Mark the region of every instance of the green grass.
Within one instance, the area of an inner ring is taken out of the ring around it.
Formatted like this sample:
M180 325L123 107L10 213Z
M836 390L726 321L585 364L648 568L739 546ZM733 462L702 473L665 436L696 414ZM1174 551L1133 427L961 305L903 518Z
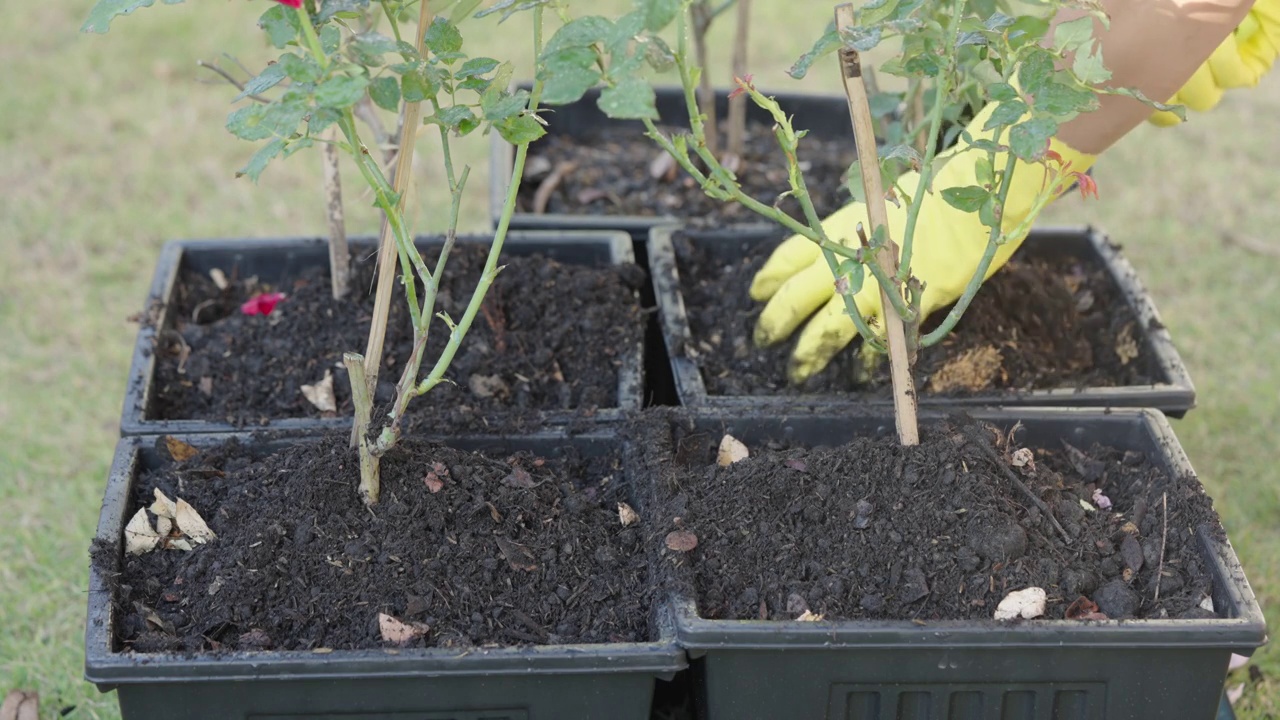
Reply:
M41 692L45 718L74 705L70 718L118 718L115 701L81 680L87 550L114 441L134 326L126 319L140 309L159 246L169 238L320 234L324 226L316 156L304 153L269 169L258 187L232 176L253 151L221 128L232 92L193 64L231 51L252 67L271 57L254 24L266 2L199 2L141 10L103 38L77 32L92 0L9 3L0 59L7 77L0 88L0 445L0 691L25 687ZM1201 406L1175 428L1211 491L1270 617L1280 599L1280 485L1272 475L1280 377L1270 354L1280 348L1280 259L1222 244L1227 232L1279 247L1280 210L1274 202L1278 174L1265 150L1280 133L1280 78L1271 77L1257 90L1234 94L1216 111L1179 130L1141 129L1101 160L1096 171L1103 201L1066 200L1051 210L1044 223L1093 223L1120 240L1152 291L1197 382ZM757 2L760 44L750 65L762 87L836 93L835 69L820 65L803 84L785 79L783 71L828 20L826 5L801 20L790 2ZM459 153L473 166L472 197L463 210L468 229L485 228L486 140L474 138ZM1268 718L1280 713L1280 686L1266 681L1245 691L1241 718ZM375 232L375 216L348 172L349 222L352 233ZM424 140L415 174L419 188L440 188L437 154ZM418 193L420 228L439 228L443 198ZM1268 648L1255 660L1269 679L1280 673L1280 652ZM474 43L490 53L508 36L506 26Z

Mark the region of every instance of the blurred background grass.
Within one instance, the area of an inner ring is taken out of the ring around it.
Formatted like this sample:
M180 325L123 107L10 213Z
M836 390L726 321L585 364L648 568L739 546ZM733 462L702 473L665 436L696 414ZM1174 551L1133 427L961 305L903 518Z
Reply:
M0 693L19 687L41 692L44 717L116 718L115 700L81 681L87 551L115 438L134 325L127 318L140 310L160 244L172 238L316 235L325 232L317 156L306 152L272 166L257 185L233 176L254 150L222 129L234 90L195 65L230 53L253 69L275 56L254 24L266 0L206 1L150 8L119 20L107 37L78 33L93 0L8 1L0 43L0 295ZM1280 77L1273 75L1255 90L1233 93L1217 110L1173 131L1142 127L1099 161L1096 170L1102 201L1062 200L1041 224L1095 224L1120 242L1153 293L1197 384L1201 406L1174 426L1214 498L1269 618L1280 604L1280 486L1275 477L1280 375L1271 353L1280 350L1280 214L1271 149L1280 132ZM803 83L786 78L785 70L829 20L828 3L800 13L796 2L756 2L751 70L764 89L839 92L836 75L820 66ZM1280 712L1280 652L1270 647L1255 656L1259 680L1240 670L1231 680L1248 684L1237 708L1241 718L1273 718ZM437 153L427 138L421 143L416 170L419 231L437 230L444 206ZM476 137L462 142L458 154L472 165L471 196L463 209L466 229L486 229L487 140ZM524 18L502 25L483 20L468 32L468 50L500 56L500 48L526 42ZM356 174L347 172L349 232L369 234L378 229L369 196L357 194ZM727 22L715 30L718 85L727 82ZM598 0L600 13L627 6L629 0Z

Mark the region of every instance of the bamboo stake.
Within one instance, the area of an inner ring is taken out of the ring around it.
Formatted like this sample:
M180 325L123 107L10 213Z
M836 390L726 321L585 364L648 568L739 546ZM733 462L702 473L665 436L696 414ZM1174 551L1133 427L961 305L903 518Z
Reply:
M347 295L349 288L349 255L345 224L339 162L338 147L334 144L339 138L338 128L331 128L325 132L329 141L322 146L324 188L329 229L329 258L330 262L332 295L335 300L340 300Z
M859 52L845 46L838 52L865 193L867 210L873 237L876 228L883 226L885 230L885 245L874 258L889 279L897 276L898 247L889 236L887 211L880 174L876 140L867 92L863 81ZM882 315L886 326L897 431L900 443L904 446L919 445L917 398L911 373L909 352L903 322L888 294L900 290L881 285ZM854 25L854 11L852 3L836 6L835 15L837 30L843 33Z
M382 359L389 308L396 273L397 257L396 243L390 236L389 220L384 216L380 231L379 242L378 277L372 323L364 360L364 368L370 396L376 395L376 386ZM399 194L397 206L402 216L407 202L420 110L420 102L405 102L392 189ZM424 1L420 3L419 23L416 29L415 43L419 56L423 55L425 34L432 18L428 3ZM357 423L353 423L352 446L357 444Z

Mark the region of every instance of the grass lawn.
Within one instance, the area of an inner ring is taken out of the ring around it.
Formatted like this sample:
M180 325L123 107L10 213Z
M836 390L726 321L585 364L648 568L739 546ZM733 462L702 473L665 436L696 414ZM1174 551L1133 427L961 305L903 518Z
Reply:
M254 24L266 1L198 2L149 8L121 20L105 38L77 32L93 0L7 3L0 55L7 78L0 86L0 367L0 695L18 687L41 692L43 717L98 718L119 717L114 700L81 680L87 550L115 438L134 325L126 319L140 309L159 246L169 238L322 234L324 221L316 154L303 153L268 169L258 186L232 177L254 150L222 127L233 90L194 64L228 51L255 68L273 56ZM1099 162L1096 170L1102 201L1063 200L1042 222L1098 225L1120 241L1154 294L1197 383L1201 406L1175 427L1212 494L1270 618L1280 611L1280 487L1276 479L1275 429L1280 423L1280 371L1270 353L1280 350L1280 215L1275 199L1280 177L1266 151L1280 134L1280 76L1272 76L1257 90L1232 94L1218 110L1174 131L1142 128ZM799 84L783 72L829 19L829 4L817 3L809 17L795 11L797 3L757 2L759 37L751 67L761 87L838 93L834 59ZM1264 679L1249 684L1237 709L1243 719L1280 716L1280 652L1273 645L1255 657ZM473 166L472 197L464 212L467 229L485 228L486 139L471 138L460 153ZM348 223L352 234L377 231L370 198L349 191ZM420 188L440 188L437 154L424 140L415 174ZM441 218L444 198L413 198L420 219ZM491 54L510 30L471 34ZM1241 237L1275 251L1264 254L1223 241ZM630 0L597 0L603 6L626 6Z

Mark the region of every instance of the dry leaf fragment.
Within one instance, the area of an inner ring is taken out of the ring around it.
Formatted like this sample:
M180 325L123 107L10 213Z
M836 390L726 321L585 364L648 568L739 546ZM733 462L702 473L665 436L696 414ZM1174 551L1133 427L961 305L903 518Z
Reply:
M0 706L0 720L39 720L39 694L33 691L13 690L7 694Z
M723 467L747 458L750 454L745 444L727 433L722 439L719 448L717 458L717 463Z
M199 388L202 394L207 397L211 397L213 392L213 378L210 376L202 376L199 382Z
M689 552L696 548L698 544L698 540L695 534L687 531L674 531L666 535L665 541L666 547L671 550L677 552Z
M1021 617L1025 619L1030 619L1042 616L1044 614L1047 601L1047 594L1041 587L1032 587L1011 592L1000 602L994 614L994 620L1009 620Z
M1244 683L1239 683L1226 689L1226 694L1228 701L1231 705L1234 705L1242 698L1245 685Z
M172 436L167 435L163 437L163 443L165 448L172 459L179 462L183 462L190 459L198 454L196 448L189 444Z
M1011 458L1011 462L1013 466L1021 468L1025 467L1031 472L1035 471L1034 455L1031 449L1023 447L1013 452Z
M784 463L787 467L799 472L803 473L807 472L807 464L802 460L794 458L789 458Z
M799 622L816 622L824 620L824 615L814 613L810 610L806 609L801 615L796 618Z
M405 645L426 635L430 627L424 623L414 622L407 623L384 613L379 613L378 617L380 633L384 641L399 645Z
M1080 596L1069 606L1065 612L1066 619L1071 620L1106 620L1110 618L1099 610L1098 606L1090 599L1084 596Z
M532 553L523 545L514 542L502 536L494 536L502 554L510 566L515 569L530 572L536 571L538 566Z
M1092 496L1092 500L1097 507L1103 510L1109 510L1112 506L1112 502L1109 497L1104 494L1101 489L1094 489Z
M618 502L618 508L619 518L622 525L627 526L634 524L640 520L639 516L633 508L625 502Z
M486 398L495 396L504 397L510 395L510 389L506 382L498 375L486 375L474 374L469 377L468 386L474 394L482 398Z
M326 369L323 379L312 385L302 385L301 390L305 398L314 406L322 412L337 412L336 398L333 387L333 378L331 370Z
M145 508L139 508L127 525L124 532L124 537L126 550L129 554L140 555L152 550L159 544L161 537L152 526Z
M501 482L507 486L525 489L530 489L536 487L539 483L535 482L527 471L519 467L515 467L510 474L503 478Z
M196 510L184 500L179 498L176 503L176 523L179 530L186 536L197 543L203 544L216 539L216 536Z
M209 271L209 274L216 287L220 290L226 290L229 286L228 280L224 272L218 268L214 268Z
M1117 337L1115 349L1116 354L1122 365L1126 365L1139 356L1139 348L1133 336L1134 325L1130 323L1123 328Z
M443 481L435 471L429 471L424 477L424 483L430 492L434 494L439 492L443 489L444 485Z
M165 518L171 520L176 519L176 503L165 495L158 487L153 492L154 501L148 510L159 518Z
M966 351L945 364L930 377L928 384L930 389L937 393L946 393L958 390L978 391L991 387L1002 367L1002 357L998 349L988 345Z

